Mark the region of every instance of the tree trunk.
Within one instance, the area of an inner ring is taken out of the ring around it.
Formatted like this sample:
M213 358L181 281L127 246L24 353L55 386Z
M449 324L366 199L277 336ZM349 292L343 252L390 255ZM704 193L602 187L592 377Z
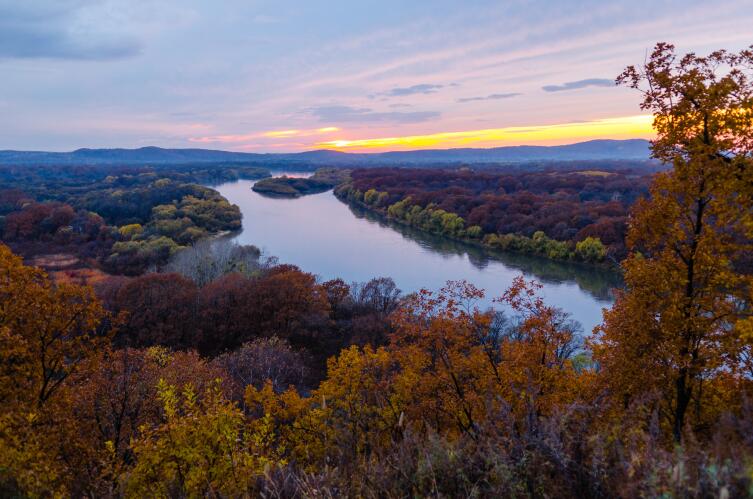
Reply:
M686 412L691 400L691 392L692 388L688 385L688 374L686 368L682 368L676 382L676 393L677 399L675 408L673 434L676 443L681 443L682 437L682 433L684 426Z

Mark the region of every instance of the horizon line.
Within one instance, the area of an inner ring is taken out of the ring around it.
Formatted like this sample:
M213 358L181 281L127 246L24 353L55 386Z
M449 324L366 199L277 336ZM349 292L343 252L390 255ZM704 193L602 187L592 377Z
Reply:
M380 151L369 150L365 151L352 151L326 147L309 149L295 152L261 152L239 151L223 149L188 147L168 147L156 145L150 145L135 147L81 147L69 150L15 149L0 149L0 153L37 153L70 154L82 151L112 151L116 150L135 151L146 149L154 149L180 151L208 151L232 154L251 155L296 155L317 152L330 152L347 155L376 155L392 153L401 153L464 150L482 150L507 149L528 147L547 148L563 147L594 142L619 142L642 141L651 143L651 139L640 137L632 138L597 138L559 144L527 144L505 145L482 147L439 147L408 149L399 149Z

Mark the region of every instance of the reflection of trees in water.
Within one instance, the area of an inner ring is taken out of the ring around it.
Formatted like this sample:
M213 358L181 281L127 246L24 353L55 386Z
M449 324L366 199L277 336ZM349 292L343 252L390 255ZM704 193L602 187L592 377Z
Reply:
M608 301L613 299L612 289L622 287L623 283L621 276L616 272L575 263L557 261L537 256L518 253L503 252L485 248L425 232L410 226L394 222L381 215L354 205L349 205L350 211L358 218L362 218L399 232L404 238L417 242L421 246L443 255L467 255L471 264L480 269L485 269L491 261L498 261L509 267L534 276L538 280L544 283L553 283L574 282L583 290L599 300Z

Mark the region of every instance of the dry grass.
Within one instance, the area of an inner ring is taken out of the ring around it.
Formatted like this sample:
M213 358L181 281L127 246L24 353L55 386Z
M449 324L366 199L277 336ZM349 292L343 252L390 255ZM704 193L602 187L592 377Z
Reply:
M94 285L106 279L109 275L96 268L92 268L75 256L67 253L50 254L38 255L29 259L28 264L42 268L46 271L52 280L59 283L68 283L82 285Z
M58 253L56 254L48 254L36 256L30 259L28 263L31 265L43 268L50 271L71 268L80 264L80 260L76 256L65 253Z
M110 277L110 275L101 271L101 270L89 268L79 268L75 269L59 270L50 271L49 275L56 283L68 283L80 285L93 285L101 282Z

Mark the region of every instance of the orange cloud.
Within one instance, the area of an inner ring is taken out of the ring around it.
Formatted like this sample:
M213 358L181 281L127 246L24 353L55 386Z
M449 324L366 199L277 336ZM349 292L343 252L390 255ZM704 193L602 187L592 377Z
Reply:
M279 131L271 131L260 134L265 137L279 138L282 137L290 137L299 135L302 132L299 130L283 130Z
M648 115L633 116L551 125L500 128L395 137L356 139L351 140L343 139L315 143L316 147L341 150L406 149L467 147L472 145L476 147L490 147L506 145L541 144L560 144L602 138L622 139L631 138L647 138L653 136L652 116Z

